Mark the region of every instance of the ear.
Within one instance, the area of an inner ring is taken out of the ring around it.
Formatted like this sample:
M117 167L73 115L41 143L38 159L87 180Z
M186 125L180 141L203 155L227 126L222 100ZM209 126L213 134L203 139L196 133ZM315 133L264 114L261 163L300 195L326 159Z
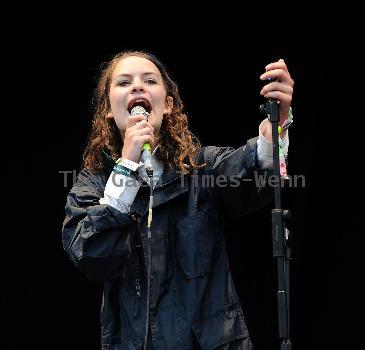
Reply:
M173 107L173 97L171 96L167 96L165 106L165 113L163 114L168 114L168 115L172 113Z

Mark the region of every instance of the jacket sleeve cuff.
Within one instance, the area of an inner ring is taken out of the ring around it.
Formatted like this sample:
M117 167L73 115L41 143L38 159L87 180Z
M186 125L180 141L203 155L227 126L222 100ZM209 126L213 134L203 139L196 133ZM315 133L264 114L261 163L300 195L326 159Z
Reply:
M102 204L106 204L118 210L119 212L124 213L129 213L130 211L130 205L127 204L108 195L104 193L104 197L102 198L100 198L99 203Z
M122 212L128 212L136 196L141 185L139 181L121 174L119 174L112 172L109 178L104 191L104 197L99 200L100 204L108 204Z

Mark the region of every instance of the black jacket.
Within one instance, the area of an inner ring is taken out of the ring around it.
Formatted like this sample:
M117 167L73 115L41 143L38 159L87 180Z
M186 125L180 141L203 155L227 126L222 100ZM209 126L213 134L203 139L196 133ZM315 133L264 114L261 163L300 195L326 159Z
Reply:
M150 314L150 331L154 349L191 349L197 346L204 350L217 349L251 349L251 343L240 304L230 272L224 235L225 221L236 218L269 202L272 196L271 192L258 187L250 180L257 169L256 139L252 139L244 146L238 149L209 146L201 149L200 154L206 165L200 173L199 186L192 186L192 178L173 171L164 172L154 191L152 231L152 248ZM67 196L66 215L63 227L63 246L75 265L84 272L89 279L104 281L104 290L101 314L101 337L102 349L141 349L145 332L146 294L147 230L146 226L149 186L141 186L129 213L122 213L110 206L98 204L111 171L110 167L105 172L94 174L84 169L79 173L78 179Z

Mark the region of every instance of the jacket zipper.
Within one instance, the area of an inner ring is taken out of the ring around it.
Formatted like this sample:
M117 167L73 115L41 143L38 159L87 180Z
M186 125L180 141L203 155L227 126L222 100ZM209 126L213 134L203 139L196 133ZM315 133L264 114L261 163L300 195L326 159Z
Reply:
M136 270L135 289L136 293L134 307L133 315L135 318L138 317L140 301L141 299L141 289L139 275L139 259L138 254L137 252L136 261Z
M141 295L140 274L140 269L139 256L139 252L137 249L136 254L136 272L135 287L135 291L136 295L135 296L135 301L133 310L133 314L134 318L137 318L139 314L139 310L141 299ZM140 219L138 216L137 221L137 226L138 228L137 231L139 235L141 230L140 227ZM143 247L142 242L140 246L134 246L137 248Z

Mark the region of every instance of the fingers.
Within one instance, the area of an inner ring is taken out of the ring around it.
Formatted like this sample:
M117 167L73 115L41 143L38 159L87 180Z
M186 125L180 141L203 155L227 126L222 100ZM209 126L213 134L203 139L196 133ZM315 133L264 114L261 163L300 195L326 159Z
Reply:
M292 100L292 96L291 94L287 94L283 92L279 91L271 91L265 94L265 98L270 98L275 99L279 102L277 103L284 103L289 106Z
M154 130L153 126L149 123L143 115L136 115L134 116L130 116L127 121L127 127L125 131L123 143L122 156L123 158L128 159L134 161L138 163L140 160L142 145L148 142L153 148L155 143L154 136Z
M149 127L153 135L154 131L154 129L152 125L148 122L144 116L140 115L135 115L137 116L132 116L128 118L127 125L127 130L130 128L134 130L140 129L144 128Z
M280 105L282 110L285 110L289 108L292 100L294 82L291 77L285 62L282 58L276 62L268 64L265 68L266 72L261 75L260 78L261 80L265 80L269 79L274 81L269 82L264 86L260 92L260 94L266 98L275 99Z
M131 141L131 142L139 147L136 147L140 150L143 144L148 143L153 147L154 145L154 139L153 135L149 134L144 134L142 135L136 135L132 136Z
M260 94L265 97L268 97L267 94L272 91L278 91L282 92L286 94L292 95L293 93L293 87L290 85L285 84L277 82L273 82L264 86L261 91Z
M147 119L142 115L133 115L135 116L130 116L127 121L127 127L132 127L139 123L139 122L144 121Z
M154 144L154 130L152 126L148 124L148 122L144 120L139 123L133 127L127 128L125 136L125 139L127 143L135 144L137 148L147 141L152 145Z
M260 78L262 80L272 79L281 82L286 83L292 86L294 85L294 81L292 80L289 72L285 62L282 58L279 61L268 64L265 68L266 72L261 75Z
M133 128L135 129L131 128L126 130L126 136L128 135L129 138L134 139L132 138L137 138L141 136L148 135L153 139L154 137L153 128L150 126L146 126L148 127L138 128L140 129Z
M294 85L294 81L291 78L289 72L284 69L280 68L276 69L273 69L266 72L261 75L260 78L261 80L265 80L270 79L289 84L293 86Z
M288 71L285 61L282 59L280 59L276 62L274 62L269 64L265 66L265 70L268 71L274 69L282 69Z
M143 127L145 128L137 129L130 131L130 134L133 138L133 136L137 136L150 135L153 139L154 135L153 132L150 127Z

